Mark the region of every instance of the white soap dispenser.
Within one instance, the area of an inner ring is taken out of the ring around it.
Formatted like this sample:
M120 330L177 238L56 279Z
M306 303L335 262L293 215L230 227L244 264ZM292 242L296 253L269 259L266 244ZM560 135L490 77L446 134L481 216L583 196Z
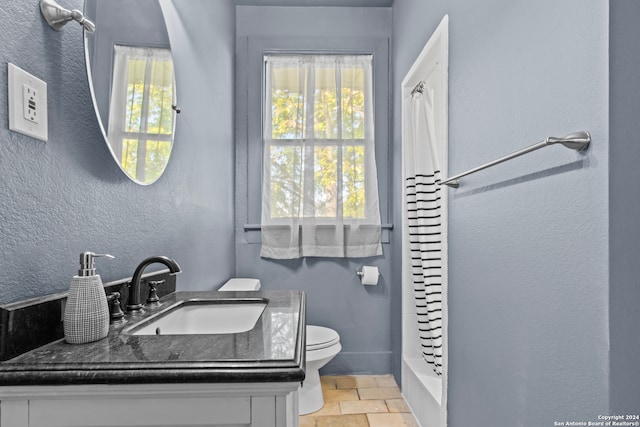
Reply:
M90 252L85 252L80 255L80 269L77 276L73 276L66 304L63 323L64 327L65 340L72 344L81 344L99 340L106 337L109 331L109 312L107 300L101 277L97 274L94 265L94 258L99 257L115 258L107 254L97 254Z

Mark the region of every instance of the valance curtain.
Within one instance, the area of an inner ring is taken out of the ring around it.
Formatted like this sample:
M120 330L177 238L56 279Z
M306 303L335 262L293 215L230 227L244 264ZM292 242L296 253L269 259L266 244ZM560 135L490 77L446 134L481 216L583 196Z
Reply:
M152 180L161 174L166 164L166 159L170 152L175 113L172 107L175 103L173 62L170 50L162 48L114 45L114 59L108 129L107 134L113 151L123 168L132 176L141 181Z
M266 55L265 60L265 98L263 140L262 237L261 257L286 259L310 256L319 257L364 257L382 254L380 218L375 158L372 65L372 55Z

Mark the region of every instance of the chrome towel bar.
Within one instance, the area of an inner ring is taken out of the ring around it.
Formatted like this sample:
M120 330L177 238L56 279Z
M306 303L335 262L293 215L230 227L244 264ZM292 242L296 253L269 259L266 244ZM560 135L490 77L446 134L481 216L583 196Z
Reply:
M498 164L512 159L550 145L560 144L566 147L577 151L581 151L587 148L592 140L589 131L580 131L568 135L562 138L552 137L548 137L544 140L531 146L520 150L483 165L467 171L445 179L440 184L455 188L459 188L459 178L463 177Z

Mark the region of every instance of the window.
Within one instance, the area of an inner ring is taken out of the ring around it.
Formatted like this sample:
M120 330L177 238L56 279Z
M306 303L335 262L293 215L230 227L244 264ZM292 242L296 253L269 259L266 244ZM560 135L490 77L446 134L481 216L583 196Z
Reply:
M273 258L295 258L303 256L323 256L336 257L381 255L380 232L380 219L375 161L372 77L372 55L265 55L264 127L263 134L264 145L262 207L262 256Z
M116 45L114 53L114 68L109 118L108 136L116 156L127 173L136 180L144 182L153 182L162 174L171 151L175 114L173 109L175 92L172 55L168 49L154 48L144 48Z

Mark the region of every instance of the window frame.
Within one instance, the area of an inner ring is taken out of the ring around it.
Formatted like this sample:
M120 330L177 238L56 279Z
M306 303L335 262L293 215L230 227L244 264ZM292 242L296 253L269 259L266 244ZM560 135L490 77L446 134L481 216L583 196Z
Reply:
M361 138L346 139L326 138L313 138L313 147L332 147L338 150L341 145L343 148L352 147L367 147L367 140L370 136L365 135ZM270 98L266 92L267 86L266 77L266 69L267 57L290 56L290 53L276 55L267 53L263 55L263 84L262 88L263 94L263 118L265 120L270 115L265 112L274 107L271 99L271 105L267 105ZM266 147L267 140L271 141L271 146L294 147L305 147L304 138L270 138L263 134L263 151ZM324 52L320 53L314 52L303 54L310 57L329 56L359 56L371 59L366 62L371 65L369 71L373 79L374 60L373 55L369 54L337 53L328 54ZM345 226L366 223L373 220L375 225L377 220L366 215L367 208L363 206L362 209L366 216L359 217L351 217L345 216L341 218ZM336 217L322 216L314 216L309 219L319 225L325 224L326 225L335 226ZM365 151L363 161L364 162L365 174L364 182L365 186L364 191L365 201L368 193L372 190L367 185L370 181L365 177L371 173L366 167L367 165L366 157L371 155ZM296 217L273 217L268 221L272 224L287 223ZM372 101L372 117L366 116L365 120L374 120L373 133L373 139L375 145L375 109L373 98ZM374 97L374 87L368 96ZM313 171L307 172L303 174L313 174ZM267 127L263 121L263 130ZM335 184L342 184L341 180Z
M275 54L316 54L373 55L373 63L375 143L376 163L378 174L378 190L380 214L383 230L383 244L389 241L388 230L392 228L391 219L392 212L391 201L391 165L390 122L391 118L390 73L390 39L386 37L355 38L345 37L266 37L251 36L237 38L236 87L236 116L241 117L245 116L246 120L239 120L236 129L237 149L237 165L236 182L239 187L236 200L238 224L238 230L246 233L244 239L249 243L260 243L260 231L262 188L263 146L262 132L263 128L264 84L264 70L263 61L264 55Z

